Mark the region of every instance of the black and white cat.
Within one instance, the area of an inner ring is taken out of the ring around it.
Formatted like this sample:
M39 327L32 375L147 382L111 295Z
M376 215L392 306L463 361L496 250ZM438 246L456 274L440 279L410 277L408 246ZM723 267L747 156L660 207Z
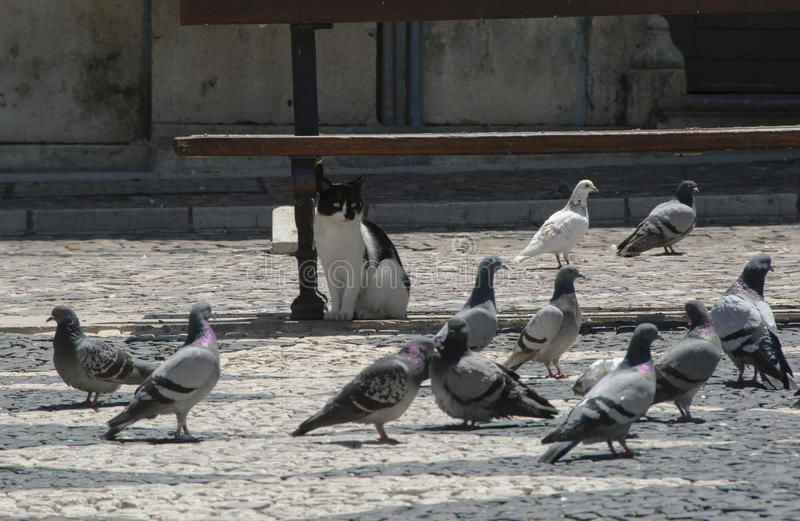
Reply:
M410 283L393 243L379 226L362 218L363 204L360 191L366 176L362 176L348 183L334 184L322 176L318 183L319 197L314 218L314 230L315 244L327 281L330 297L329 309L325 315L325 319L338 320L389 318L405 318L408 304Z

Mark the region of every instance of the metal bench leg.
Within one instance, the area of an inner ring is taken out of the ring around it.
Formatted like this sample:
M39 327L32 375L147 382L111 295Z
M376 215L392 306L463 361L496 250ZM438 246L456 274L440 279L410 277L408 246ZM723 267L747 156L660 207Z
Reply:
M295 253L298 264L300 293L291 306L292 320L314 320L323 318L325 306L317 290L317 275L316 252L314 247L313 226L314 199L316 192L315 158L292 158L291 162L295 219L298 235L298 248ZM319 135L316 66L315 30L317 26L306 24L292 24L291 29L293 99L295 135Z
M295 158L292 161L292 174L295 221L298 232L298 247L295 253L298 265L298 273L300 294L293 302L291 306L291 317L295 320L315 320L323 318L325 306L317 290L317 262L316 251L314 247L313 228L314 198L316 191L315 159Z

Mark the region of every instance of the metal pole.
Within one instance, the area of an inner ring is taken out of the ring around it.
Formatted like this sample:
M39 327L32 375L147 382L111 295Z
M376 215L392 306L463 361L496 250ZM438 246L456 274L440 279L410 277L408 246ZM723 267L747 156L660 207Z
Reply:
M408 49L409 72L408 79L408 117L410 126L415 127L422 127L422 22L416 22L409 22Z
M316 194L316 177L315 166L316 158L303 158L291 157L292 189L295 211L295 221L298 233L298 247L294 255L298 262L299 295L291 305L291 318L295 320L323 319L325 306L317 290L317 266L313 232L314 199ZM295 135L319 135L316 69L315 26L308 24L291 24L293 100Z

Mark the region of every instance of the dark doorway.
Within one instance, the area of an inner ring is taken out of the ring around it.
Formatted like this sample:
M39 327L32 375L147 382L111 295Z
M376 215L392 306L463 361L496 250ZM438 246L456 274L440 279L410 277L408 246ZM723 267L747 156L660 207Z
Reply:
M689 15L668 16L673 40L685 56L688 87L688 93L753 93L776 94L800 93L800 13L766 13L762 14L739 14Z

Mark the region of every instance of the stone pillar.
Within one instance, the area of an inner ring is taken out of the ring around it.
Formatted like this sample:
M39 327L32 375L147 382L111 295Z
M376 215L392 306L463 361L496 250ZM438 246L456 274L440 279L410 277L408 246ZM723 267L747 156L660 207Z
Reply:
M627 111L627 124L636 127L652 128L656 126L656 107L658 99L669 96L686 94L686 75L683 55L671 40L668 21L662 16L654 15L646 17L646 36L639 48L633 53L628 74Z

